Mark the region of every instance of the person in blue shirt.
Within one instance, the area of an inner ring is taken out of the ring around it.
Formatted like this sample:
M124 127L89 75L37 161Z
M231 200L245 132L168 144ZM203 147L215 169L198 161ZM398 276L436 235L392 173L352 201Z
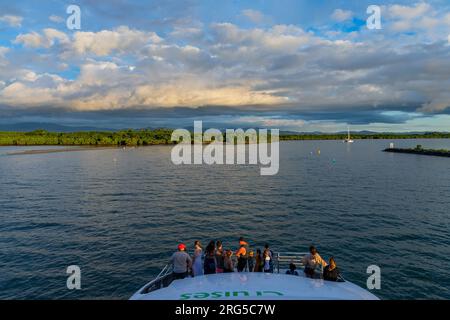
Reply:
M289 267L289 270L286 271L286 274L291 275L299 276L298 272L296 270L296 265L293 263L291 263Z

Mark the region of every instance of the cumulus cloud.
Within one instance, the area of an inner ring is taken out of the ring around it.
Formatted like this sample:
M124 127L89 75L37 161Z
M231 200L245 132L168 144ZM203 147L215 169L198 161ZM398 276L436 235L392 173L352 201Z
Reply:
M422 2L423 3L418 3L412 6L397 5L391 5L389 8L389 12L391 16L407 20L411 20L420 17L424 15L432 9L430 5L426 3Z
M448 94L443 94L445 95L441 95L436 99L435 99L431 102L423 104L423 105L419 110L419 111L428 112L439 112L444 110L450 107L450 95Z
M17 105L21 107L34 106L44 105L48 103L63 103L63 101L54 96L52 93L54 89L47 87L35 87L29 86L22 82L15 82L5 87L2 91L2 97L5 102L10 103L17 100ZM19 104L24 103L22 106Z
M258 24L263 22L267 19L265 15L261 12L257 10L251 9L246 9L242 11L242 15L252 22Z
M11 27L21 27L23 19L23 17L14 15L2 15L4 16L0 16L0 22L5 23Z
M55 23L61 23L65 21L64 18L61 17L56 15L51 15L50 17L49 15L49 20Z
M338 9L337 9L332 13L331 18L334 20L338 22L343 22L349 20L353 17L353 12L348 10Z
M65 45L65 49L71 54L75 53L80 55L87 54L93 54L99 56L105 56L114 52L123 53L134 53L138 50L142 49L146 44L153 43L158 43L163 40L154 32L147 32L136 30L132 30L125 26L121 26L113 30L104 30L97 32L87 32L81 31L75 32L71 39L66 33L50 28L44 29L41 33L35 32L24 34L19 34L13 43L22 44L27 47L36 48L49 48L55 45L57 42Z
M93 53L100 56L104 56L116 51L124 53L124 51L128 53L140 48L149 43L158 43L163 40L154 32L147 32L129 29L127 26L122 26L113 30L105 30L98 32L75 32L74 39L73 48L78 54Z
M36 32L32 32L25 34L21 34L17 36L14 42L16 44L22 44L27 47L32 47L36 48L42 46L44 41L43 42L44 38L41 35Z
M0 58L4 58L6 53L10 51L10 49L6 47L0 46Z
M200 38L204 33L202 27L192 26L194 27L180 27L176 26L172 32L171 31L170 35L175 38L191 40Z
M173 106L196 106L213 105L234 106L259 105L264 104L269 105L278 104L283 101L282 99L264 92L253 90L252 88L240 86L236 87L218 87L202 86L198 87L194 86L190 86L183 82L180 84L156 86L141 86L137 88L135 97L136 101L136 105Z
M36 48L42 47L44 48L48 48L54 45L56 41L63 43L69 43L69 37L65 33L55 29L49 28L44 29L42 33L33 32L25 34L19 34L14 41L14 43L24 45L25 47Z
M164 107L183 106L188 107L209 105L238 106L260 104L274 105L281 102L279 98L241 86L237 87L214 87L189 85L185 83L174 84L148 85L143 84L134 87L132 92L128 86L117 87L113 90L105 90L109 85L101 86L102 80L96 79L92 82L80 80L72 83L66 82L58 84L54 82L54 87L28 85L24 82L16 82L6 87L2 92L2 97L4 102L18 105L22 107L30 107L44 105L54 105L60 103L72 109L85 111L94 110L110 110L137 107ZM108 70L111 74L115 74L115 70Z
M8 63L8 61L5 56L6 56L6 55L10 50L9 48L0 46L0 66L4 65Z
M265 109L328 110L388 107L403 108L418 108L425 112L441 112L448 108L450 99L447 93L449 86L450 55L447 28L443 37L434 39L445 20L446 15L422 3L409 6L392 6L387 8L392 19L391 29L380 38L379 33L359 31L336 40L336 33L306 31L298 26L281 24L268 27L245 28L231 23L194 24L185 30L176 26L161 37L154 31L134 29L125 26L94 32L87 31L65 32L50 28L18 35L14 42L25 47L15 61L7 60L11 55L8 48L0 49L0 103L18 108L39 107L62 107L77 110L114 110L138 107L149 109L179 107L220 106L246 108L256 106ZM413 25L418 35L409 38L389 37L399 30L404 30ZM336 21L345 21L354 15L350 12L337 9L333 14ZM265 125L301 126L301 121L287 123L272 117ZM34 69L33 64L40 66Z
M405 5L391 5L387 7L387 15L389 19L393 21L390 27L391 30L399 32L410 32L418 30L425 30L429 32L435 31L435 28L446 23L446 16L441 15L428 3L421 2L409 6Z
M311 34L298 27L290 25L276 25L268 29L242 29L231 23L218 23L213 25L212 29L216 37L216 46L220 51L222 47L231 46L238 47L239 53L244 53L249 50L254 49L261 49L286 53L295 52L303 45L311 44L315 41L320 41Z

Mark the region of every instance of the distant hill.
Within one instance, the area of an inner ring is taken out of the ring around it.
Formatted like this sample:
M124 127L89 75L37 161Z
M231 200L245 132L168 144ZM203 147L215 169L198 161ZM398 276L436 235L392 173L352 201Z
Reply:
M23 122L25 123L0 124L0 132L29 132L37 130L45 130L49 132L59 132L63 133L78 132L99 132L103 131L116 132L122 130L146 130L169 129L169 127L162 128L160 127L148 127L139 129L127 128L116 129L88 126L70 126L51 123L39 122ZM377 132L364 130L362 131L351 131L351 136L380 135L425 135L434 134L437 132L423 131L416 131L396 133L392 132ZM312 136L347 135L347 131L343 131L331 133L326 133L318 131L306 132L280 130L280 136L293 135L294 136L301 135ZM183 128L193 132L193 126ZM245 131L251 127L237 127L233 129L241 128ZM218 128L223 132L225 132L226 128ZM438 132L441 134L447 134L450 132ZM253 128L258 131L263 128ZM203 126L203 130L208 129Z

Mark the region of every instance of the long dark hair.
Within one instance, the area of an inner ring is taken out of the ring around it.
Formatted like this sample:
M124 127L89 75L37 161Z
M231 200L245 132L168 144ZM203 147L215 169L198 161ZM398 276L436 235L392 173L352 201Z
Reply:
M215 251L215 245L214 241L210 241L208 245L205 250L207 254L212 255L214 255Z

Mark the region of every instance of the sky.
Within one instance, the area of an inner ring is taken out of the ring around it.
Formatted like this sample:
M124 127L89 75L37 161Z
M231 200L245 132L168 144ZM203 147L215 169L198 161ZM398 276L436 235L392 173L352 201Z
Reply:
M157 1L115 0L104 1L84 0L10 1L0 0L0 124L49 123L70 126L86 126L112 129L169 127L173 128L192 127L194 120L204 120L204 126L219 128L253 127L305 132L332 132L345 131L349 125L353 130L404 132L415 131L450 131L450 4L449 0L419 1L382 1L230 0L161 0ZM381 29L369 29L367 7L376 4L381 9ZM65 11L71 4L80 7L80 29L68 29L67 22L71 15Z

